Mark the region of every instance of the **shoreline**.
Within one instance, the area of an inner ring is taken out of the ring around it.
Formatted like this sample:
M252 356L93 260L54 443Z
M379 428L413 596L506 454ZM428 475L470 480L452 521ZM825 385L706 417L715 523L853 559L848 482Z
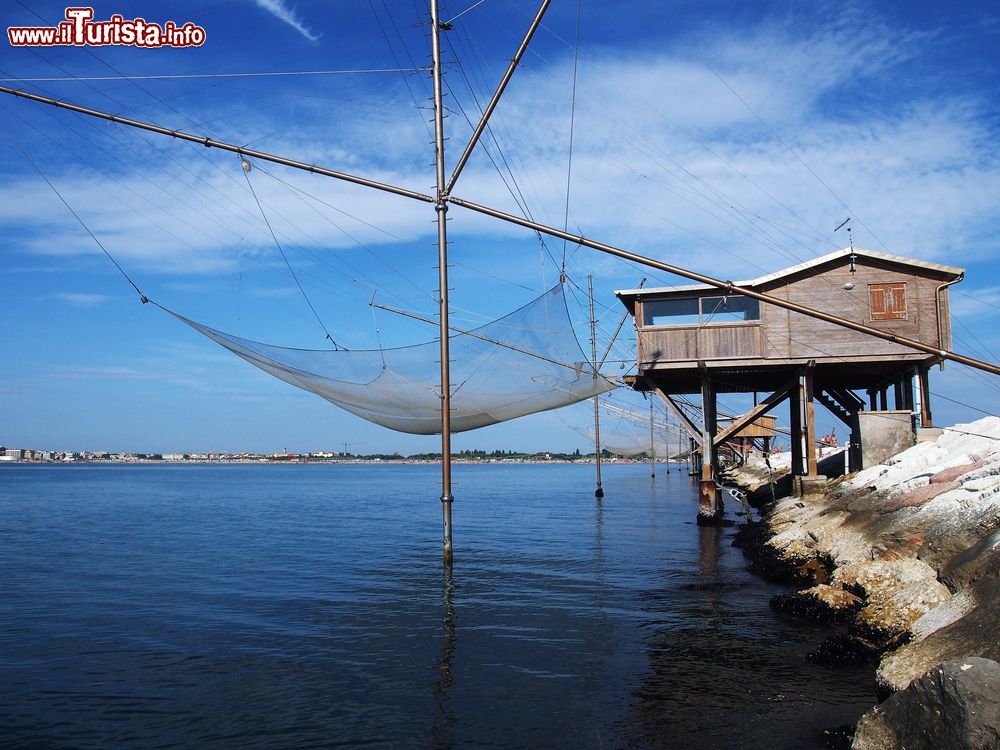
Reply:
M771 499L771 485L780 475L763 466L746 466L729 472L726 478L758 498L762 519L747 525L735 542L749 559L751 571L767 579L802 586L798 592L775 596L770 603L775 610L815 622L846 624L846 631L829 636L806 658L831 669L847 664L873 664L878 704L859 719L850 747L860 750L900 748L996 748L1000 742L1000 646L994 630L1000 618L1000 418L989 417L970 424L946 428L937 440L918 444L878 465L830 481L824 493Z
M440 459L279 459L255 458L235 459L191 459L177 460L155 459L92 459L57 460L22 460L0 461L0 467L7 465L41 465L45 466L66 465L243 465L264 464L287 465L440 465ZM576 460L519 458L513 459L472 459L452 458L452 464L479 465L538 465L542 464L594 466L596 462L593 458ZM602 459L601 465L649 465L649 460L621 459ZM656 467L688 467L687 463L656 461Z

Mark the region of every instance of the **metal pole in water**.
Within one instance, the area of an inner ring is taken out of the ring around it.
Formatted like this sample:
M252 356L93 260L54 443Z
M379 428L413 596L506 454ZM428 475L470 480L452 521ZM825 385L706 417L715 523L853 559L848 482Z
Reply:
M600 498L604 496L601 477L601 451L599 425L599 407L598 396L596 393L593 398L594 406L595 430L596 483L595 497ZM592 348L593 377L596 381L598 375L597 370L595 320L592 280L592 276L588 274L588 289L590 313L591 342Z
M435 204L438 228L440 359L441 399L441 445L442 485L441 498L443 517L443 558L446 565L450 565L453 559L452 528L451 450L450 417L451 403L450 380L449 325L449 301L446 220L448 210L445 172L442 79L438 0L431 0L430 9L432 32L433 81L436 169L436 193Z
M654 431L654 413L652 400L650 400L650 453L651 477L655 479L655 454Z

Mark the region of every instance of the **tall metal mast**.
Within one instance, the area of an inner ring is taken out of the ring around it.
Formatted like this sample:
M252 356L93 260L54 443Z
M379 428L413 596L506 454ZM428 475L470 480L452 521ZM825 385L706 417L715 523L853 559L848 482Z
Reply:
M442 81L439 14L438 0L431 0L430 7L432 34L434 113L436 167L436 185L435 206L438 228L439 300L441 407L441 449L442 483L441 499L443 515L443 555L445 564L451 564L453 557L452 528L451 447L450 413L451 407L449 333L449 303L447 241L447 186L445 172Z
M599 405L598 396L596 393L593 399L594 407L595 435L596 481L595 497L600 498L604 496L601 477L601 451L599 425ZM595 319L592 283L592 276L588 275L588 287L590 314L590 325L592 352L592 361L594 370L593 377L598 378L597 369Z

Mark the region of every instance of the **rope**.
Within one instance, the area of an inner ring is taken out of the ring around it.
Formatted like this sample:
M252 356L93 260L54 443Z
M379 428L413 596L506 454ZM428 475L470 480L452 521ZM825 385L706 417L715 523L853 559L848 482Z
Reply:
M15 146L41 177L106 256L113 264L138 295L142 303L146 304L149 300L121 265L112 255L55 186L44 173L36 162L14 137L8 128L0 123L8 137Z
M444 23L445 26L449 26L456 20L485 2L485 0L480 0L469 7L459 13Z
M375 306L374 302L377 290L373 292L370 304L375 332L379 350L380 357L382 362L383 370L387 369L387 365L385 360L383 348L380 335L380 330L377 321L375 311Z
M271 225L249 177L251 163L241 156L242 170L248 186L274 242L290 273L308 306L325 333L328 340L333 344L335 350L340 350L341 348L332 337L309 298L290 263Z
M857 215L846 203L800 156L734 89L702 58L702 63L726 88L735 98L743 104L746 108L791 154L827 191L834 199L844 207L887 252L892 252L886 245Z
M490 123L486 124L486 132L493 144L507 174L505 175L491 153L487 144L483 142L483 152L488 158L508 192L526 217L534 219L525 196L504 151ZM466 70L456 53L456 68L459 72L480 115L485 112ZM535 234L539 241L542 254L543 286L545 286L544 277L544 255L547 254L554 265L558 265L547 245L541 232L536 230ZM445 81L446 86L456 102L462 115L470 126L475 127L449 83ZM450 42L454 38L456 47L461 36L449 36L445 38ZM496 112L494 118L502 124L502 119Z
M571 102L571 111L569 141L569 149L566 180L566 197L564 217L564 232L568 232L568 226L571 191L571 183L574 139L577 77L580 41L581 13L581 1L577 0L577 12L576 35L573 70ZM564 237L560 279L565 280L567 241Z
M372 0L369 0L369 6L391 55L398 66L401 65L392 44ZM420 105L407 77L404 72L402 77L405 85L416 110L420 113ZM429 137L431 137L431 130L425 119L422 117L420 118ZM386 11L395 29L395 24L387 7ZM404 44L403 49L406 54L410 55Z

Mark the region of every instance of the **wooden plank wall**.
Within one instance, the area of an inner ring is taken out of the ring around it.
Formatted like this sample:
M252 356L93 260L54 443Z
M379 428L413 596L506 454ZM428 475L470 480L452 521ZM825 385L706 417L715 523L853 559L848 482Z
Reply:
M692 362L698 360L715 360L761 358L771 360L794 359L858 359L918 354L915 350L761 302L761 322L677 327L641 327L637 329L638 356L641 362ZM947 278L932 271L889 263L858 255L855 274L850 274L847 257L823 269L813 269L758 287L759 291L879 329L937 346L938 336L935 291ZM907 319L872 320L868 284L906 283ZM946 289L941 297L945 348L950 348L950 324ZM701 296L717 295L714 289ZM641 317L641 301L636 311Z
M916 275L913 269L894 268L871 259L859 257L855 275L849 273L847 259L839 266L814 275L781 279L769 287L761 287L760 291L787 299L793 302L827 312L888 332L936 345L937 337L935 302L935 289L943 281ZM794 358L855 357L913 354L914 350L771 305L762 304L761 314L764 323L765 349L768 358ZM906 282L907 316L905 320L871 320L868 284ZM849 290L844 288L845 282L855 285Z
M670 329L645 328L637 331L639 361L681 361L753 358L760 358L763 354L762 326L753 324L719 325L701 327L693 326Z

